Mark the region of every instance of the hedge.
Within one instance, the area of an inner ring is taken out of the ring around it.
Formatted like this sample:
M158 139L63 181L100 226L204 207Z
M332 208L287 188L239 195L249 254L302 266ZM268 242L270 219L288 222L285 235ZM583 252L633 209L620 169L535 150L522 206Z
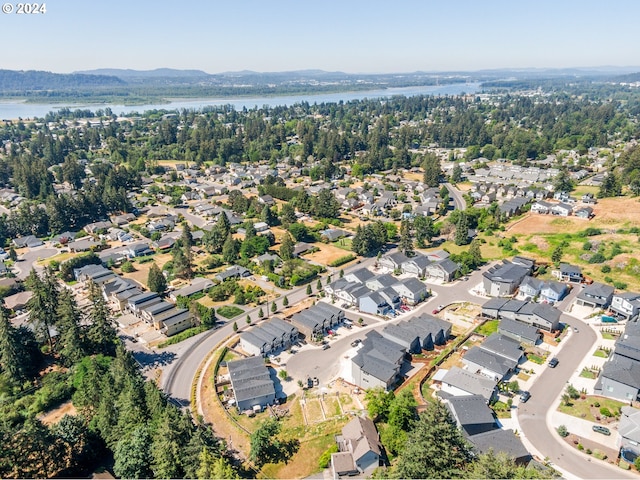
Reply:
M329 266L333 267L337 267L347 263L357 258L356 256L352 254L348 254L348 255L343 256L329 263Z

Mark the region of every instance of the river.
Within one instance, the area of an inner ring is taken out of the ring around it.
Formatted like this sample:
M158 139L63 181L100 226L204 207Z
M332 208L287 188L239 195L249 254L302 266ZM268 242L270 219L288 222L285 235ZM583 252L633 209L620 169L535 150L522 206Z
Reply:
M96 110L110 108L114 114L128 114L158 109L171 110L191 109L196 110L209 106L231 105L237 110L268 106L288 106L305 101L311 103L336 103L341 101L345 102L370 98L386 98L398 95L410 96L423 95L451 95L470 94L478 92L480 88L480 83L465 83L439 86L418 86L368 90L364 91L323 94L307 94L284 96L267 96L185 99L173 99L169 103L141 105L99 104L84 104L80 103L72 104L45 104L27 103L19 101L0 102L0 119L8 120L38 118L44 117L47 113L63 108Z

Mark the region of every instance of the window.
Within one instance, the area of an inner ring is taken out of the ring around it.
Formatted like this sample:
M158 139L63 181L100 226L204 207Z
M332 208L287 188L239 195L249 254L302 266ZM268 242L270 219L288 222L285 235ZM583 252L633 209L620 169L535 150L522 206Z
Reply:
M608 392L613 392L614 390L613 386L608 385L606 388Z

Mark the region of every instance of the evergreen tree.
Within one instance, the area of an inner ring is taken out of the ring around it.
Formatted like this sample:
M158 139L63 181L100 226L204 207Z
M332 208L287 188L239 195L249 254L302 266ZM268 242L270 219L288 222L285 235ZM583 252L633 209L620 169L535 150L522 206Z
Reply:
M432 239L435 235L433 220L429 217L419 215L413 219L413 225L415 232L416 242L419 248L425 248L427 244L430 244Z
M553 184L555 192L570 192L574 189L574 184L566 168L562 168L553 180Z
M229 479L231 480L240 478L231 465L224 457L214 455L208 448L203 448L200 454L198 468L195 476L199 479Z
M563 254L563 248L562 244L559 244L553 251L551 255L551 259L553 263L557 265L561 262Z
M258 313L258 317L261 319L264 318L264 313L262 308L260 308Z
M469 243L469 221L467 215L463 212L461 212L457 221L456 226L454 241L456 245L465 245Z
M51 350L53 350L53 344L49 329L54 326L57 320L56 309L58 302L58 289L57 282L51 270L47 269L42 279L38 275L33 268L25 281L26 286L34 293L26 305L29 311L29 322L33 324L36 332L49 344Z
M135 479L144 478L151 478L153 474L150 463L151 458L150 451L151 439L147 427L138 424L130 434L120 440L117 444L114 451L114 472L118 477Z
M474 268L476 268L484 263L484 259L483 259L480 247L480 242L477 238L472 241L468 251L474 265Z
M210 231L205 232L203 239L203 243L210 252L214 253L218 253L222 251L223 245L230 233L231 227L226 213L220 213L216 222Z
M272 313L276 313L277 311L277 305L275 299L271 304L271 311Z
M283 307L287 307L289 304L288 297L286 296L284 296L282 302Z
M429 187L438 187L439 185L440 179L442 172L439 159L435 154L427 154L422 165L424 170L424 183Z
M282 224L287 229L291 224L295 223L297 219L295 213L295 208L291 203L287 202L287 203L283 204L280 213L280 220Z
M271 209L268 205L265 205L262 210L260 218L264 222L268 224L266 225L273 226L277 224L277 218L273 213Z
M89 315L91 322L87 334L93 353L102 353L106 355L114 355L117 342L117 336L115 328L107 306L99 287L92 282L89 286L89 298L92 305L92 309Z
M222 255L225 262L231 264L237 260L240 249L240 243L236 240L229 234L226 239L223 246L222 251Z
M85 344L84 336L80 326L81 315L78 309L76 301L72 294L68 289L63 289L59 296L59 304L57 310L58 320L58 324L60 332L58 341L59 345L59 351L65 365L70 366L79 361L88 353Z
M400 239L398 247L400 251L408 257L410 257L414 255L413 241L411 229L411 225L408 219L401 222L400 233Z
M151 266L148 275L147 284L150 291L158 293L162 293L166 290L167 286L166 279L158 266L155 262Z
M472 457L471 448L467 443L458 427L451 417L445 405L440 402L429 403L426 410L419 417L413 429L409 435L405 448L400 451L393 473L394 478L412 479L435 478L458 478L462 476Z
M294 243L292 238L289 233L285 232L282 238L280 248L279 250L280 256L284 261L291 260L294 254Z
M15 333L15 329L11 324L8 319L4 308L0 308L0 366L10 380L15 383L18 383L25 379L21 365L24 359L20 358L20 350Z
M322 291L322 282L320 278L319 277L316 283L316 289L319 293L320 292Z
M307 284L306 293L307 295L311 295L312 293L312 289L311 284Z

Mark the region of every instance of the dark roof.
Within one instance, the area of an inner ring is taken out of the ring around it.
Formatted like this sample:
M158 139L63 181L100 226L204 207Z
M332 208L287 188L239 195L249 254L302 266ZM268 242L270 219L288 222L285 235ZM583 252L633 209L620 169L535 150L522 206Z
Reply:
M516 320L506 319L501 319L498 327L498 331L506 332L514 334L519 336L525 339L536 340L539 338L539 333L537 328L525 323Z
M501 376L505 376L511 369L515 367L515 362L512 361L495 353L485 350L478 346L474 346L466 352L462 360L466 362L471 362L490 371L498 374Z
M267 395L271 395L275 396L275 389L267 367L262 357L251 357L228 362L227 365L235 396L238 403L254 398L258 398Z
M578 294L578 298L589 300L595 297L598 298L607 298L613 295L614 287L598 282L593 282L592 284L587 286Z
M456 272L460 268L458 263L455 262L448 258L443 259L433 263L434 266L437 266L450 275Z
M426 289L426 284L421 281L415 278L407 278L399 281L396 285L401 284L408 290L414 294L418 294Z
M578 266L570 264L564 263L560 263L559 268L559 269L562 273L569 274L581 274L581 268Z
M476 394L462 396L456 396L450 395L446 397L446 405L462 427L481 424L495 423L495 419L492 411L484 397Z
M522 442L515 434L513 430L496 429L470 436L468 438L478 452L482 453L486 453L492 450L495 452L503 452L516 459L516 460L531 457L531 455L525 447Z
M491 309L499 310L510 300L507 300L509 299L496 297L497 298L491 298L482 305L482 309L493 310Z
M493 282L498 282L513 283L521 281L522 278L529 273L529 268L504 260L503 264L492 267L485 272L483 276Z
M375 274L369 270L363 267L356 270L349 272L348 276L349 275L354 277L361 283L363 283L372 278L376 275Z
M479 346L483 349L499 355L513 361L517 362L521 357L523 353L520 347L520 342L496 332L487 337L483 343Z
M442 382L470 393L481 395L487 401L489 401L493 395L496 385L496 381L463 369L458 367L453 367L449 370L448 370L442 379Z
M610 379L631 387L638 389L640 389L640 362L634 360L614 353L613 358L604 364L602 370L601 377Z
M500 311L505 312L518 312L523 306L527 304L527 302L526 301L516 300L508 300L500 309Z
M552 306L547 304L542 303L535 306L533 313L539 317L556 325L561 316L561 312L556 308Z

